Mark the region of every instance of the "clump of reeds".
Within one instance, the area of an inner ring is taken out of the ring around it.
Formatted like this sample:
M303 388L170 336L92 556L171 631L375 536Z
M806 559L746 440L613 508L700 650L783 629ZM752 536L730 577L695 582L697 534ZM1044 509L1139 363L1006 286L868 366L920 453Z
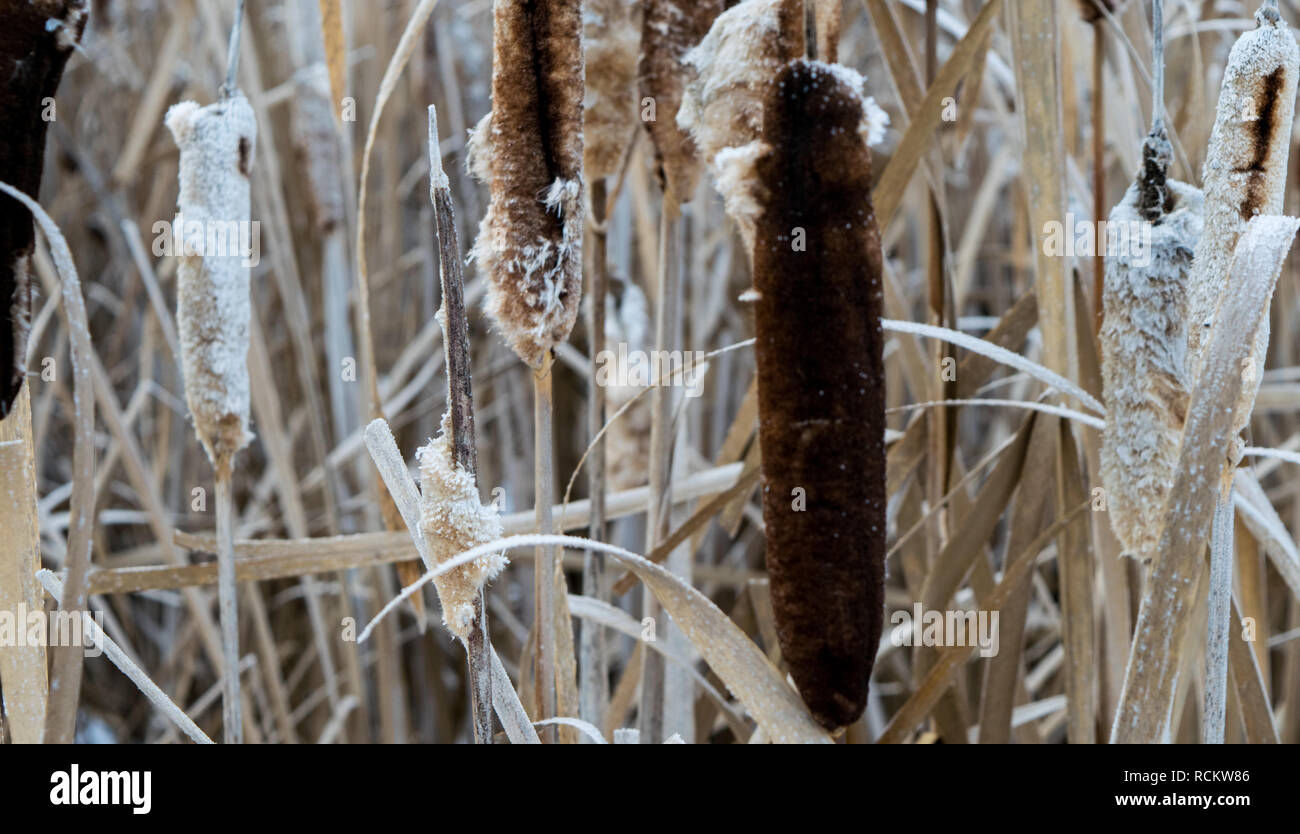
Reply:
M180 150L178 210L173 224L185 234L185 249L179 253L177 322L186 399L197 435L215 471L217 518L218 592L224 654L224 736L227 743L242 742L231 482L235 455L251 440L249 425L250 394L247 361L251 321L249 270L240 252L215 252L204 249L215 238L208 230L241 228L250 222L250 178L258 129L251 105L234 84L243 4L237 8L231 40L230 61L220 100L204 107L190 100L169 108L165 121ZM202 229L202 244L189 236L192 229ZM226 244L233 247L240 234L226 234Z
M472 253L488 280L487 310L509 346L529 365L538 369L553 346L566 340L577 318L582 285L583 71L580 7L578 0L542 0L536 3L497 3L494 7L492 110L476 128L471 143L471 168L490 187L491 201Z
M644 120L653 144L657 169L661 184L680 204L689 201L698 182L701 166L696 145L688 131L679 126L677 118L689 77L689 68L683 63L687 52L705 37L714 21L728 5L723 0L645 0L639 75L641 97L654 105L654 118Z
M764 517L772 601L782 653L803 698L818 721L829 728L848 725L862 713L883 621L885 536L884 403L883 335L880 327L882 256L871 200L871 156L867 140L874 130L861 76L847 68L799 59L785 65L767 85L760 138L753 143L751 167L735 180L753 206L755 314ZM793 245L796 229L806 234L806 249Z
M615 491L629 489L646 483L646 465L650 449L651 417L648 399L638 396L644 392L644 386L612 384L604 385L610 413L617 413L626 406L627 410L609 424L606 434L607 445L606 460L609 488ZM648 302L644 292L635 283L627 281L617 299L612 295L607 299L606 340L608 344L626 344L628 352L648 350L651 327ZM597 384L602 383L598 375Z
M51 120L47 100L56 94L66 63L84 30L88 14L86 0L41 0L5 4L4 37L0 39L0 73L6 78L0 93L0 117L6 136L0 143L0 182L8 183L36 200L42 179L47 128ZM25 207L8 198L0 199L0 420L8 416L26 376L26 356L33 294L31 259L35 240L32 220Z
M1256 29L1243 33L1232 48L1224 74L1203 172L1205 198L1204 231L1197 245L1188 288L1189 336L1187 363L1189 378L1197 378L1211 326L1223 292L1229 288L1229 271L1237 241L1251 217L1282 213L1300 61L1300 48L1273 3L1266 3L1255 13ZM1234 434L1247 426L1262 376L1270 333L1268 315L1255 336L1254 348L1234 420Z

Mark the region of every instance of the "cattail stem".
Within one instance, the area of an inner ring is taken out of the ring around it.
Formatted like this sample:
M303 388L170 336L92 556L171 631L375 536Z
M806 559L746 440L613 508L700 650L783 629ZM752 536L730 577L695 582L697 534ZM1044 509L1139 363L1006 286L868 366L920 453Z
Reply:
M462 260L449 181L441 162L436 108L430 104L428 110L429 152L431 195L435 211L440 259L444 342L448 379L448 409L450 414L451 446L453 463L477 478L477 460L470 358L470 343L464 297ZM486 614L481 590L474 605L474 617L466 641L476 743L492 744L492 686Z
M1091 108L1093 179L1093 218L1097 229L1106 216L1107 208L1105 193L1105 137L1104 132L1105 98L1102 92L1105 55L1104 27L1095 20L1092 26L1093 42L1092 67L1092 93ZM1099 334L1104 320L1103 301L1105 266L1105 257L1100 248L1094 258L1092 305L1095 334Z
M670 519L666 502L673 442L673 389L659 384L653 389L651 409L652 418L649 461L649 495L647 509L646 550L651 551L667 534ZM680 278L675 262L674 238L679 210L675 196L670 189L664 195L659 229L658 292L655 326L656 351L670 351L671 331L679 317ZM644 743L658 744L663 736L664 682L664 660L659 652L647 652L644 656L640 721L641 738ZM660 605L647 587L643 592L643 618L656 618Z
M556 717L555 575L558 559L556 548L550 545L539 545L535 550L534 580L535 624L538 640L535 662L536 721ZM535 486L536 526L540 534L554 533L552 503L554 498L552 353L548 350L543 356L542 366L533 371L534 399ZM555 726L548 726L541 733L544 742L554 743L556 737Z
M605 468L605 439L601 431L605 423L606 389L596 381L600 355L605 348L606 300L608 288L607 240L605 222L606 181L602 178L591 184L591 212L590 283L588 318L589 348L592 360L588 421L589 434L593 438L588 469L589 490L591 506L590 538L602 542L606 535L605 500L606 475ZM594 725L602 726L608 700L608 672L603 628L591 623L583 623L579 646L580 692L580 718ZM608 595L605 577L605 556L590 550L584 554L582 595L604 602Z
M233 539L233 502L231 484L232 469L230 460L218 460L216 468L216 520L219 610L223 647L223 737L226 744L240 744L243 740L240 693L237 605Z
M1205 703L1203 719L1204 742L1208 744L1223 744L1225 734L1229 639L1231 611L1232 571L1234 536L1234 510L1232 499L1221 497L1215 508L1211 536L1211 559L1207 622Z

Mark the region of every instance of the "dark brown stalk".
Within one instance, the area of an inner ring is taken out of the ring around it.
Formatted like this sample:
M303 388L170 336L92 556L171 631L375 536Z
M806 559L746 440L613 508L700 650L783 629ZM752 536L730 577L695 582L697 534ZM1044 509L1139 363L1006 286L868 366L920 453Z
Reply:
M862 712L882 623L885 540L884 372L882 353L880 240L871 202L871 157L858 129L864 115L862 98L822 65L798 60L782 69L766 98L762 140L768 147L755 163L757 217L754 259L760 428L768 566L781 651L803 698L819 722L831 728L851 724ZM790 239L794 228L806 234L806 249L797 252Z
M464 296L462 260L449 181L442 167L435 107L428 108L431 179L431 197L435 210L441 274L442 308L453 463L477 478L477 459L471 377L470 341ZM466 641L475 739L480 744L493 744L490 640L482 590L474 606L474 618Z
M4 124L5 140L0 142L0 181L8 183L34 199L38 199L42 175L47 128L55 113L51 99L55 95L67 60L80 39L87 20L86 0L0 0L0 75L4 80L0 95L0 124ZM34 240L33 222L27 210L16 201L0 197L0 420L9 413L25 378L27 340L31 322L32 282L30 271Z

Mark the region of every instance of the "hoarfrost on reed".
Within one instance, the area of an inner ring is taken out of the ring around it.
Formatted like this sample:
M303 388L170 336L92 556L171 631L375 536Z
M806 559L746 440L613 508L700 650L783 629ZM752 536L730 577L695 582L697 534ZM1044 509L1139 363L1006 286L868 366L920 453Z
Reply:
M434 565L441 564L474 547L501 538L504 530L496 506L481 504L473 474L454 463L449 412L442 420L442 432L417 452L421 475L420 527ZM468 639L479 593L506 565L505 557L496 554L481 557L434 579L443 611L444 623L451 632L462 639Z

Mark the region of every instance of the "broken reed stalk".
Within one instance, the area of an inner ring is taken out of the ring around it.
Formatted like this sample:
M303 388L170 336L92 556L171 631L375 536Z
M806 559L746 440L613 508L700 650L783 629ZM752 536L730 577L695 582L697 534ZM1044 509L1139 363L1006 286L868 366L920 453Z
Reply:
M30 394L25 386L20 388L9 414L0 420L0 528L7 532L0 540L0 611L15 611L22 605L29 611L44 611L44 597L34 575L41 565L35 442L32 433ZM16 646L0 645L0 692L3 703L3 715L11 741L22 744L40 744L44 732L49 684L46 647L38 641L35 645Z
M884 617L885 522L884 389L880 239L872 205L870 139L879 134L877 111L866 102L863 77L848 68L799 59L786 64L767 87L760 139L734 151L738 166L726 183L745 192L726 194L729 203L753 206L756 351L759 386L759 436L762 447L763 508L772 599L781 650L802 697L818 722L829 729L849 725L862 714Z
M43 169L47 127L54 117L53 102L66 62L82 36L88 13L86 0L3 0L0 4L0 19L4 19L4 33L0 40L0 71L6 80L0 95L0 121L5 125L6 137L0 144L0 182L8 183L33 199L38 199ZM26 359L33 293L31 259L35 241L30 213L13 201L0 199L0 420L9 413L26 377Z
M550 506L554 494L552 368L554 347L567 339L577 317L582 290L583 182L583 102L584 98L581 3L577 0L539 0L535 3L495 2L493 12L492 111L477 125L470 140L470 167L489 186L491 198L471 256L487 276L487 311L506 342L533 371L535 415L535 480L539 533L552 533ZM537 721L555 717L555 639L557 550L540 545L534 580L538 642L536 661ZM553 725L545 730L547 741L556 738Z
M249 271L238 252L206 250L209 228L237 224L241 228L250 222L250 181L257 127L252 107L232 81L236 70L242 15L242 2L237 5L227 75L219 101L202 108L192 100L172 106L164 119L180 150L178 211L173 224L184 232L186 244L178 265L178 324L186 397L198 437L215 471L218 550L218 592L223 648L223 734L225 743L242 743L243 733L240 698L237 604L233 544L233 499L231 482L235 455L250 441L248 357L251 314ZM196 248L190 230L201 229L203 242Z
M430 174L430 195L435 211L441 273L442 306L439 315L444 330L444 353L447 371L452 457L453 463L474 478L477 488L477 459L470 357L470 339L464 297L462 260L449 181L441 161L436 108L431 104L428 109L428 131ZM473 616L465 640L469 673L475 739L477 743L492 744L492 686L488 628L483 596L480 589L474 604Z
M65 561L67 580L59 601L65 611L84 611L88 597L88 578L95 516L94 497L95 448L94 444L95 402L91 370L95 357L81 285L67 242L58 227L34 199L1 181L0 191L25 207L40 226L58 274L63 303L62 310L69 335L73 382L73 403L75 432L73 458L73 479L70 500L71 513ZM82 672L83 654L81 646L64 645L55 648L43 740L48 743L72 743L75 737L75 727Z

